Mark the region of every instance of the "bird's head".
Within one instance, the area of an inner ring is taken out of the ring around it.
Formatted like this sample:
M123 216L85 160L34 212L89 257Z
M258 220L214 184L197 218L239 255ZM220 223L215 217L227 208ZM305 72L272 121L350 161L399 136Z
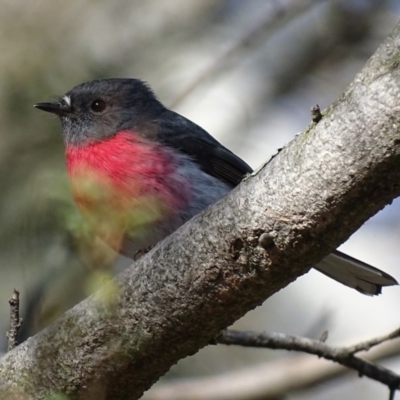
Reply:
M133 130L150 140L155 133L150 124L164 108L147 84L140 80L134 79L112 78L114 79L100 79L81 84L77 86L55 101L35 104L36 108L57 115L61 121L64 140L67 145L84 145L88 143L101 140L125 130Z

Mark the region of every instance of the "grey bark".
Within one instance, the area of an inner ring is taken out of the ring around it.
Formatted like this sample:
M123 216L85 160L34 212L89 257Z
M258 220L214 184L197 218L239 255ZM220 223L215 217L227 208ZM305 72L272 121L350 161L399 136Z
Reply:
M61 391L73 399L136 399L177 361L203 347L224 328L294 280L345 240L367 220L400 193L400 25L378 50L345 93L329 108L317 125L313 124L281 151L263 168L241 184L236 190L184 226L97 293L69 311L54 324L5 355L0 361L0 398L25 393L25 398L44 399ZM273 239L265 241L265 237L264 233Z

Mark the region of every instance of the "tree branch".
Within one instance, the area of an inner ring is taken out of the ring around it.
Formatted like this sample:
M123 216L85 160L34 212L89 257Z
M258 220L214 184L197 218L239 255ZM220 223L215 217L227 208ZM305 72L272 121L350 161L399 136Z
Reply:
M392 339L399 337L400 330L399 329L387 335L354 345L347 347L336 347L330 346L318 340L298 336L276 333L261 333L226 330L216 339L217 343L228 345L238 345L248 347L252 347L276 349L282 349L292 351L300 351L330 360L338 363L351 369L357 370L360 376L365 376L385 384L390 390L399 388L400 376L384 367L354 356L355 352L366 351L372 347Z
M388 341L399 338L400 336L400 328L399 328L388 334L366 341L364 341L352 346L345 349L349 355L353 355L362 351L367 351L376 346Z
M97 293L75 307L48 328L5 355L0 361L0 389L2 393L24 393L27 398L43 399L58 391L73 398L96 399L136 399L177 361L203 347L223 329L299 276L344 241L368 219L400 193L400 116L398 105L400 97L400 26L393 33L378 50L345 93L327 111L317 125L313 124L302 134L298 136L263 168L246 180L229 195L191 220ZM260 238L265 233L272 238L268 246L261 247Z
M300 354L295 356L286 357L237 370L211 376L176 380L158 384L144 395L144 400L243 400L272 400L284 398L290 393L311 388L349 374L349 369L337 363L329 362L323 359L318 359L307 354ZM364 357L372 363L400 355L399 341L385 343L369 351Z
M10 328L6 335L8 340L8 351L9 351L16 347L18 343L18 333L22 323L22 318L21 320L20 315L19 304L20 306L19 297L19 291L15 288L12 295L9 300L10 310Z
M217 57L213 62L175 96L169 104L169 108L174 108L178 105L203 82L208 78L216 76L226 68L228 61L235 57L243 56L243 52L251 49L253 44L269 33L275 30L277 26L292 19L299 14L305 11L314 5L325 2L327 0L304 0L300 2L295 0L271 3L271 11L265 16L251 29L243 35L238 38L233 44L220 54Z

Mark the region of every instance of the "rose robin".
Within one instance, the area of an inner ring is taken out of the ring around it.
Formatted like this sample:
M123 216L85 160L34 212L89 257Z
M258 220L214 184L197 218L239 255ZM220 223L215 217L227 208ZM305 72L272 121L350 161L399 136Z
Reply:
M223 146L203 129L184 117L166 108L156 97L147 84L139 79L114 79L96 80L78 85L54 102L35 104L37 108L57 115L61 121L63 136L66 148L66 161L74 198L79 208L101 238L116 251L133 258L136 252L154 245L202 210L223 196L240 183L244 176L253 171L246 163ZM397 285L396 280L384 272L335 250L313 268L344 284L368 295L380 294L382 286Z

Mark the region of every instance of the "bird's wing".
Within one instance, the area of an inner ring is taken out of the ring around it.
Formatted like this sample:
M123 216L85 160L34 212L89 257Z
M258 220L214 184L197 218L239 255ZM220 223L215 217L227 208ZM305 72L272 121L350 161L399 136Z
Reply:
M205 172L223 181L233 188L241 182L245 175L252 172L251 167L238 157L226 148L199 126L183 117L167 109L166 113L160 121L157 121L160 128L158 139L161 143L165 144L190 156L200 167Z
M226 182L229 186L234 187L239 184L246 174L251 173L252 169L242 160L227 149L200 127L192 122L170 110L166 110L161 120L157 122L160 128L158 140L163 143L188 155L207 173ZM364 294L371 295L379 294L383 286L397 285L397 281L389 275L382 271L336 250L318 263L314 268L333 279Z

